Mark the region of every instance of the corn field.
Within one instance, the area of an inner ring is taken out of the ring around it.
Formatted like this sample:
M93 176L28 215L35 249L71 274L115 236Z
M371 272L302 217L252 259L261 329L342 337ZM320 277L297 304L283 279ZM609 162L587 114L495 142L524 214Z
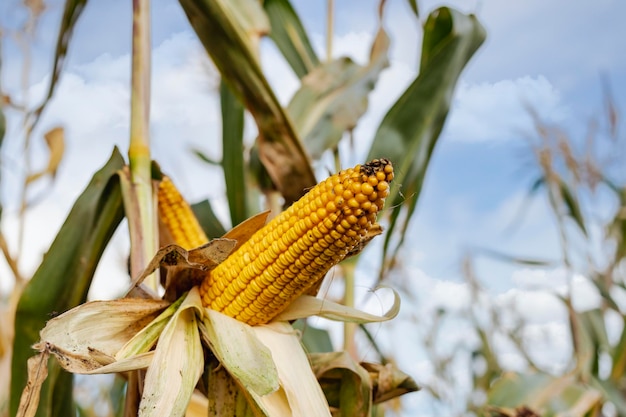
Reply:
M529 199L540 195L548 200L563 253L559 260L530 259L494 251L481 254L509 263L562 268L570 283L578 273L587 277L601 295L600 307L583 311L574 307L571 291L557 296L567 310L572 353L567 366L556 372L537 362L523 336L528 327L517 314L507 315L492 303L475 270L473 255L464 259L463 274L471 290L471 304L454 312L443 310L429 319L422 340L437 377L428 381L412 374L382 348L377 330L398 321L403 300L411 300L411 286L396 285L405 272L402 257L428 170L449 111L459 78L488 35L476 16L441 5L425 15L415 0L405 2L421 32L419 72L367 138L353 136L382 73L389 65L390 40L385 0L379 0L368 63L359 64L348 57L332 58L333 0L318 6L327 16L327 57L318 56L304 22L288 0L181 0L171 5L181 9L210 61L210 70L219 75L215 88L220 100L221 159L215 160L201 151L172 146L171 152L189 152L224 176L228 220L222 217L214 200L190 201L154 156L150 114L151 97L160 86L152 84L151 29L160 23L151 19L149 0L132 1L132 50L129 86L129 135L124 149L110 148L108 161L101 167L85 167L91 177L31 277L20 270L25 213L40 201L27 199L28 190L54 178L65 157L64 127L53 128L44 135L48 159L43 170L34 169L31 159L38 125L64 74L64 63L82 29L81 16L88 0L65 0L44 100L35 104L0 90L0 147L9 121L20 121L19 137L9 139L23 143L23 161L15 162L23 172L17 243L5 238L6 223L0 224L0 248L11 273L13 291L0 295L0 416L197 416L234 417L411 415L403 399L426 394L442 415L509 416L626 416L626 314L623 307L626 206L618 111L608 91L601 132L591 136L585 148L565 129L544 123L540 114L532 113L536 131L527 144L535 178L529 188ZM127 290L113 301L88 298L95 272L115 232L125 226L129 241ZM466 364L470 387L459 391L457 351L443 355L439 349L441 333L449 320L464 322L476 337ZM281 103L262 64L262 42L271 42L297 77L299 86L287 104ZM42 0L19 3L28 18L17 34L27 54L47 5ZM372 263L366 258L377 260L367 272L374 283L371 293L385 307L377 314L367 311L356 301L357 271ZM524 369L508 370L495 345L505 339L524 361ZM343 335L343 346L333 345L329 328L317 328L311 317L329 319ZM611 200L612 211L599 219L590 217L599 201ZM366 159L353 166L356 139L368 148ZM95 374L112 375L97 387L85 383ZM341 288L340 297L328 292L329 281ZM607 335L617 321L620 332L617 338ZM83 400L85 387L98 392ZM252 143L244 138L251 129L255 133Z

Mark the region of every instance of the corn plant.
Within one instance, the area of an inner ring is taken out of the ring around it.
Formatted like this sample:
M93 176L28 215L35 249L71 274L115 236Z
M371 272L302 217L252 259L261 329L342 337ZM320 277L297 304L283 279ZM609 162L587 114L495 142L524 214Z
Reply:
M393 305L382 317L359 311L353 307L353 266L364 246L386 228L380 279L392 265L415 209L431 155L449 110L452 93L463 68L484 40L485 32L475 17L441 6L425 18L419 74L384 117L372 139L368 162L341 171L339 144L366 111L368 94L388 63L389 40L384 29L384 0L379 4L379 26L372 45L369 64L361 66L346 58L320 60L299 18L287 0L180 0L181 7L221 76L223 168L232 225L230 231L213 216L210 201L190 207L152 158L149 136L150 35L149 0L134 2L130 135L127 161L116 148L78 199L38 269L22 290L18 288L12 355L0 350L12 362L9 404L1 412L19 416L75 414L72 374L116 373L123 376L124 396L119 416L188 415L237 416L332 415L370 416L383 411L379 404L418 388L411 378L392 366L357 362L353 336L357 324L389 320L399 312L399 296L393 291ZM128 219L130 242L130 285L126 296L117 300L86 302L87 291L104 248L124 217ZM278 101L259 63L259 38L269 35L302 84L286 107ZM25 131L31 133L56 88L74 27L88 1L66 0L48 93L42 104L25 109ZM345 352L314 352L314 346L328 340L323 331L316 340L302 341L292 321L314 315L346 322ZM349 256L343 275L346 283L345 305L314 297L327 270ZM334 155L338 173L319 183L311 166L325 155ZM243 152L244 112L252 116L258 133L253 147ZM287 209L269 222L250 190L257 187L274 213ZM416 2L409 2L418 20Z

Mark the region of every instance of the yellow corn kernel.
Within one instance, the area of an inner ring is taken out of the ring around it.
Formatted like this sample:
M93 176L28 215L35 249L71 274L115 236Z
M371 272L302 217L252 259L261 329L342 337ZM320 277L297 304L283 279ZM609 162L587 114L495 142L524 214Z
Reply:
M208 239L191 208L175 186L169 177L164 177L159 185L158 194L158 203L159 219L165 230L171 236L171 240L176 244L186 249L193 249L208 243Z
M251 325L267 323L282 311L296 298L318 284L330 268L361 246L389 192L388 184L393 178L393 167L388 159L379 159L341 171L318 184L299 200L257 232L244 244L208 274L201 284L200 293L204 305Z

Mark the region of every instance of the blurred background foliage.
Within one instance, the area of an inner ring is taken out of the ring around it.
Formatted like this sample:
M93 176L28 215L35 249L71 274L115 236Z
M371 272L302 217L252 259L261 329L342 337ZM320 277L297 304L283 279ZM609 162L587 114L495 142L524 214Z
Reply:
M528 198L547 197L562 244L561 260L524 259L508 254L485 251L470 252L463 265L472 300L468 307L454 312L444 310L419 325L437 377L427 381L413 375L438 408L462 415L520 416L545 415L591 416L626 415L626 331L624 306L618 301L625 290L623 258L626 254L626 193L618 112L607 89L604 118L596 123L585 140L570 137L571 132L542 123L541 114L533 114L537 134L527 142L534 178L529 184ZM351 133L368 107L368 97L388 63L389 39L385 31L385 0L378 7L379 26L370 49L369 61L361 66L348 57L332 58L332 0L327 3L328 32L326 57L319 57L301 20L288 0L179 0L189 22L221 76L219 91L221 108L222 160L213 160L198 149L193 151L200 159L223 168L231 224L221 223L210 201L195 202L194 208L209 237L219 237L232 226L267 208L275 212L295 201L322 176L315 176L320 163L337 171L348 157L340 151L339 142L353 142ZM0 325L0 416L14 415L25 378L25 362L42 326L48 318L85 301L97 262L124 215L120 187L114 175L125 163L117 149L78 200L33 278L20 273L24 214L34 202L27 200L27 188L44 177L53 178L64 157L63 128L53 129L44 136L50 158L44 170L34 169L31 162L33 132L62 75L75 24L88 1L67 0L58 34L51 77L44 100L35 104L3 93L0 103L0 147L6 124L3 107L21 114L23 160L19 162L26 175L22 187L18 241L8 243L0 229L0 248L16 282L12 294L2 294ZM424 15L415 0L407 2L423 32L419 74L387 112L368 141L368 159L387 157L393 161L397 176L381 222L385 230L377 279L384 284L390 273L403 274L400 248L406 242L407 227L414 215L430 160L446 119L459 75L487 36L477 18L443 6ZM571 292L557 295L567 308L572 349L569 365L557 374L538 365L524 339L527 324L514 312L501 312L490 300L471 266L476 256L489 256L525 265L563 267L570 285L576 274L582 274L594 284L603 298L600 308L577 312L572 303ZM120 415L123 386L118 380L85 406L73 398L81 393L68 375L52 368L38 415L96 415L95 403L105 401L108 415ZM289 102L281 105L260 66L260 40L269 37L302 83ZM378 351L383 365L395 359L384 355L367 328L345 324L343 350L358 359L360 349ZM465 321L472 329L478 341L442 350L444 323L451 320ZM37 20L45 10L44 1L23 1L29 17L20 33L26 58L37 31ZM305 331L303 341L311 353L334 350L327 332L299 322ZM525 362L524 371L513 372L502 365L495 339L513 344ZM354 303L354 269L360 260L355 256L338 269L334 280L344 279L344 303ZM614 203L611 218L591 218L598 205L609 199ZM252 120L257 133L252 147L244 142L244 128ZM459 367L470 374L469 387L457 378ZM600 241L588 231L600 222L603 232ZM608 324L621 328L620 337L609 338ZM401 405L393 402L386 412L404 414ZM355 342L360 332L369 345ZM25 75L24 90L30 86Z

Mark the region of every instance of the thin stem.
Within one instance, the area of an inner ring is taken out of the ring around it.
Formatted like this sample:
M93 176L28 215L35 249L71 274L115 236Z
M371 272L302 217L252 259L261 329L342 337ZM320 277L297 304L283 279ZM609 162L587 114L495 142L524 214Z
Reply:
M329 63L332 59L333 40L334 24L334 0L327 0L327 22L326 45L326 59Z
M348 261L343 263L342 265L344 273L344 277L345 287L343 304L349 307L354 307L355 303L355 279L354 275L355 267L355 263L352 258ZM345 322L344 325L344 351L348 352L353 358L357 358L357 354L355 340L355 334L357 326L356 323Z
M131 83L131 108L129 160L132 202L127 202L127 208L133 207L127 211L131 243L131 276L137 276L147 264L149 259L156 253L157 247L155 202L152 188L149 132L150 88L150 0L133 0L132 76ZM154 290L157 286L157 276L154 274L149 277L147 282Z

